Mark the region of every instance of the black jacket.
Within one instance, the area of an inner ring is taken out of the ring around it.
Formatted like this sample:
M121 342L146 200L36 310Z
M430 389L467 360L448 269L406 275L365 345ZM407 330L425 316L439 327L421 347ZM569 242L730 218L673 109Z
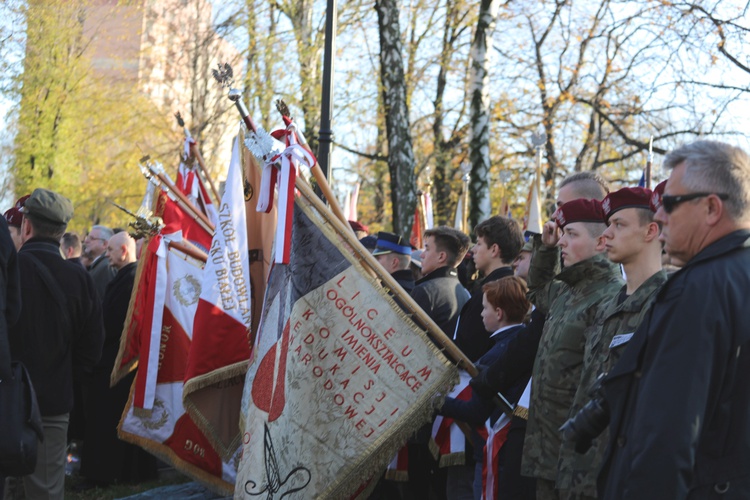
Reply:
M91 264L88 270L93 280L98 297L100 301L103 300L108 283L114 278L116 271L109 265L109 261L106 255L101 255Z
M86 375L84 384L86 424L84 439L85 445L82 452L81 473L88 481L104 483L115 481L142 481L156 478L156 463L154 457L137 446L118 439L117 427L128 400L130 389L136 373L132 372L110 389L110 377L116 358L134 284L137 264L133 263L121 268L107 287L102 303L104 318L105 339L101 359L94 369Z
M441 329L448 337L452 337L459 312L470 296L468 292L461 284L458 279L456 269L447 267L440 267L418 281L411 293L412 298Z
M407 293L411 293L415 285L415 283L412 271L409 269L404 270L397 270L391 274L394 279Z
M669 278L617 363L603 383L611 413L610 442L599 478L598 493L602 499L667 499L701 498L750 499L750 324L750 230L732 232L705 248Z
M483 308L483 296L482 285L514 274L511 267L501 267L493 271L476 286L469 300L462 308L457 322L454 341L456 346L474 363L492 347L489 340L491 333L485 329L481 316Z
M10 344L12 358L23 361L29 372L37 395L42 416L62 415L71 411L73 404L72 370L74 364L87 368L93 367L101 355L103 332L101 306L90 276L82 266L65 261L59 252L59 242L51 239L34 238L24 243L18 254L22 304L20 316L15 326L10 329ZM65 296L70 326L65 330L60 307L43 281L36 265L28 254L32 254L48 269Z
M9 370L11 359L8 342L8 329L15 324L18 318L21 306L20 301L19 276L16 250L10 235L7 223L4 217L0 217L0 370ZM0 378L9 376L10 372L6 373L0 372Z
M106 377L108 381L116 360L120 345L120 340L126 318L136 274L137 262L125 265L118 271L114 279L107 284L106 291L102 301L103 322L105 336L100 361L96 364L96 369L103 369L106 373Z

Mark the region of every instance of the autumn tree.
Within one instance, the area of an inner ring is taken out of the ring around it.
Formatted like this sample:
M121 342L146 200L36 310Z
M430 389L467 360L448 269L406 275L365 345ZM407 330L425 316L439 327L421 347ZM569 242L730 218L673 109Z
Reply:
M95 222L114 222L117 218L109 200L133 206L142 197L144 182L137 168L137 160L141 153L136 145L164 144L162 132L169 127L144 96L133 94L131 85L110 83L94 71L92 65L92 39L97 33L86 23L90 5L85 3L28 1L20 13L26 20L25 36L19 49L23 51L23 72L18 74L14 85L10 90L17 100L17 130L12 150L12 172L15 195L25 194L37 187L44 187L58 191L71 199L75 207L74 228L85 229Z

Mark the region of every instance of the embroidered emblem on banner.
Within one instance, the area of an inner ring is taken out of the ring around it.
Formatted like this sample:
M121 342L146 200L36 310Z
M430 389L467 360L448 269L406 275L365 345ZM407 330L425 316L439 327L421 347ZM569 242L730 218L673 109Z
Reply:
M181 304L186 307L196 303L200 297L201 289L201 284L193 275L187 275L175 281L173 288L174 295Z

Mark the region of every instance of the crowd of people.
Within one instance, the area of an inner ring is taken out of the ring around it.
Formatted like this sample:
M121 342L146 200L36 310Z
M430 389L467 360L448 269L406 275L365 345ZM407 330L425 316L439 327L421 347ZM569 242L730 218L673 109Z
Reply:
M408 439L408 481L396 482L381 477L371 497L414 499L617 499L750 498L750 349L750 157L736 146L699 140L670 152L663 161L670 178L653 189L629 186L615 191L594 171L572 174L557 185L557 208L540 233L525 237L516 221L499 215L478 223L471 238L455 228L440 226L424 232L424 248L414 249L400 235L384 232L369 237L361 223L351 225L381 265L478 368L467 397L447 398L438 414L462 423L466 433L463 459L442 467L430 447L430 424ZM70 201L54 192L38 188L7 211L1 223L5 310L11 357L25 362L37 392L45 434L34 473L23 478L27 498L62 498L66 447L71 440L83 440L81 472L90 485L149 479L157 474L154 457L117 439L116 429L132 379L108 386L135 278L136 242L125 232L95 225L83 239L65 230L74 212ZM498 460L484 448L500 434ZM496 405L500 393L511 408Z
M79 235L65 230L73 214L73 205L68 199L55 192L40 188L19 199L0 219L4 260L5 313L8 342L12 359L22 361L27 368L35 390L42 418L44 440L40 443L35 473L23 477L21 497L33 499L63 498L68 445L79 442L81 473L86 481L79 484L80 490L120 482L149 480L156 477L156 459L139 448L118 439L117 426L128 398L132 376L110 388L110 376L118 350L135 277L136 247L134 239L125 232L98 225L92 227L82 242ZM0 499L6 479L0 478Z
M426 231L421 263L422 278L404 287L416 302L479 368L469 399L448 398L439 413L470 425L464 464L441 468L428 449L429 429L409 440L408 483L394 487L381 479L374 497L404 498L581 500L592 499L750 498L750 427L747 376L750 369L748 317L750 276L750 158L742 149L718 142L700 141L680 147L666 156L664 166L671 176L652 190L640 186L611 191L607 182L594 172L577 172L558 184L556 210L541 232L524 241L516 221L497 215L475 226L475 243L469 252L469 236L451 227L439 227ZM487 462L485 424L494 425L504 414L493 402L499 392L514 406L497 463ZM408 269L409 258L389 259L392 253L409 254L398 236L380 233L374 253L391 274ZM458 279L469 258L480 277L474 282ZM497 480L492 490L487 487L488 471Z

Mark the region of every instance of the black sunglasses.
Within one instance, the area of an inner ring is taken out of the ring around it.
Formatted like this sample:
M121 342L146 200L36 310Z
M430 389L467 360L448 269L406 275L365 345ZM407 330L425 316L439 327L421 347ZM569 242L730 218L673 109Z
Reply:
M709 196L713 194L719 197L720 199L725 200L729 199L728 194L718 193L699 192L695 193L691 193L682 195L670 196L672 195L663 195L661 200L662 202L662 207L667 214L672 213L675 208L682 203L691 200Z

